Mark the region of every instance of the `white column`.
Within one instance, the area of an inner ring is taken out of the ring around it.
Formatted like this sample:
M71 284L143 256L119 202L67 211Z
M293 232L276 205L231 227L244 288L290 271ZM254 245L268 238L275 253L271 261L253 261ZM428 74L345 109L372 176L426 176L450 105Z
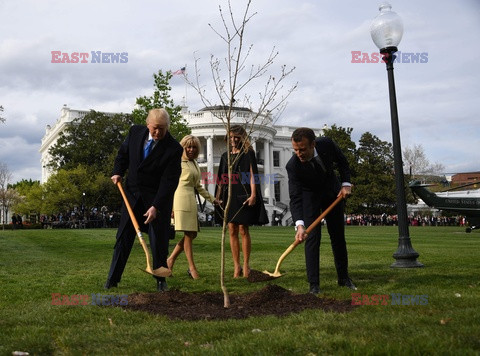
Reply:
M272 187L271 177L270 175L272 171L271 163L271 159L270 140L266 139L264 142L264 171L265 177L268 177L268 181L265 185L265 196L268 200L268 204L272 205L273 203L273 199L271 195Z
M213 136L208 136L207 139L207 172L211 174L212 179L213 179L214 169L213 146ZM207 187L208 192L214 196L215 184L208 184Z

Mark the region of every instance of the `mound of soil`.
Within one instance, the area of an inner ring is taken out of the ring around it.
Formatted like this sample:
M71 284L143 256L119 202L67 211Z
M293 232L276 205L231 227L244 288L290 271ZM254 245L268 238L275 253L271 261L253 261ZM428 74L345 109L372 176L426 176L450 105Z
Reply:
M128 305L121 307L126 309L144 311L149 313L165 315L171 319L188 320L211 320L242 319L252 316L274 315L281 316L302 311L306 309L320 309L333 312L348 312L355 308L350 301L341 301L325 298L321 298L311 294L297 294L273 284L265 287L261 290L246 294L230 294L231 307L224 309L224 298L221 292L188 293L177 290L171 290L160 293L135 293L128 296Z
M279 277L273 277L265 273L261 272L257 270L251 269L248 277L247 280L252 283L255 282L262 282L272 280L277 278Z

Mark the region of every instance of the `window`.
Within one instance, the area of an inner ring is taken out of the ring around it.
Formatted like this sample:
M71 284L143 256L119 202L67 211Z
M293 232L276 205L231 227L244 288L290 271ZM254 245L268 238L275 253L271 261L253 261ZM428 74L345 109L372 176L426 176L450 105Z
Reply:
M280 182L278 181L277 180L274 184L274 190L275 200L277 201L281 201L280 186Z
M280 152L278 151L273 151L273 166L276 167L280 167Z

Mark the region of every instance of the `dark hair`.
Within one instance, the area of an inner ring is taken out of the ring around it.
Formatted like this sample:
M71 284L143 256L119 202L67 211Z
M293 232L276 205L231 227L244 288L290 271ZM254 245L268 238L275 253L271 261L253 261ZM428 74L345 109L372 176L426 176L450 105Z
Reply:
M294 142L298 142L302 141L303 138L307 138L307 139L311 144L315 139L315 134L313 130L309 128L303 127L299 128L297 128L292 134L291 138Z

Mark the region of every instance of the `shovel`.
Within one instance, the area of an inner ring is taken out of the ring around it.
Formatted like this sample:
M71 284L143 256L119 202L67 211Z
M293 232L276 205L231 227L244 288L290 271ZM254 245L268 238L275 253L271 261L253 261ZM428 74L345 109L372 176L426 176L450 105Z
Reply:
M129 203L122 186L121 182L117 182L117 185L123 198L129 214L135 229L141 245L145 253L146 257L146 261L147 265L145 270L141 270L152 275L156 277L169 277L173 274L170 269L164 267L160 267L154 270L152 268L149 251L146 243L143 237L138 223L136 219L133 211Z
M278 278L282 276L279 270L281 264L288 254L290 254L296 246L302 242L295 240L286 250L280 257L278 261L274 272L272 273L267 271L263 271L263 273L269 276L274 278ZM306 229L306 233L309 234L325 217L344 197L340 195L328 208L324 210L320 216Z

